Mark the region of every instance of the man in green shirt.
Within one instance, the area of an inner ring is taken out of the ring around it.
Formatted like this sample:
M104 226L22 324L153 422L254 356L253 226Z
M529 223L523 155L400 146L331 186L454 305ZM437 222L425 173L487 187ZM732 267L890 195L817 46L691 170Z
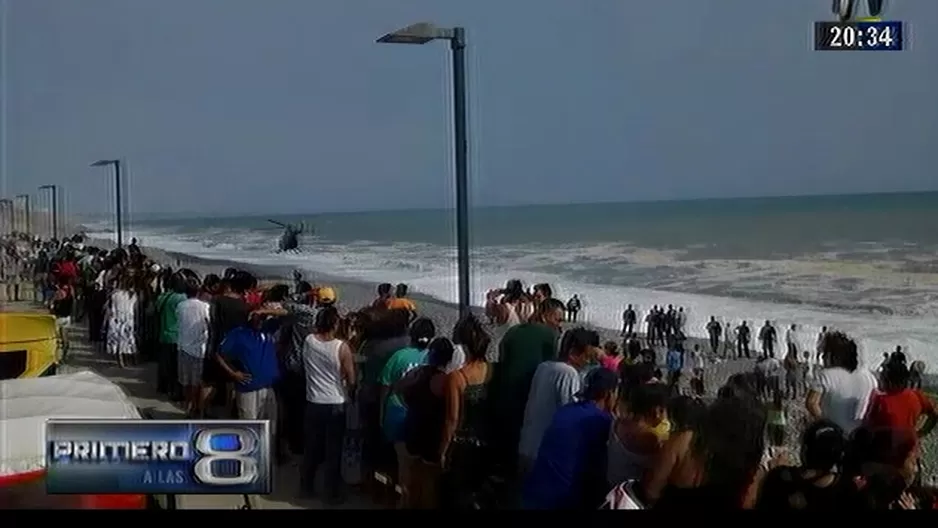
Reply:
M540 363L556 359L558 340L564 315L565 306L561 301L552 298L542 301L531 320L512 327L503 337L499 346L499 359L492 382L492 393L494 417L497 430L499 460L510 474L517 467L518 448L524 412L534 373Z
M170 395L174 400L181 399L181 391L178 383L177 372L177 345L178 322L176 311L178 304L185 300L184 284L180 275L172 275L165 286L165 290L157 299L156 303L159 325L159 340L160 344L157 369L157 388L160 393Z

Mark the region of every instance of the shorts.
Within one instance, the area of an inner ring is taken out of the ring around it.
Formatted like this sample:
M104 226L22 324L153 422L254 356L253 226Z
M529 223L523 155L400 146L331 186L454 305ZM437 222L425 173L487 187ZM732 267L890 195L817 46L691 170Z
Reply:
M238 414L238 419L245 420L269 420L271 433L276 435L276 428L278 417L278 406L276 394L273 388L269 387L246 392L237 392L235 397Z
M64 317L56 317L56 326L58 330L64 327L69 327L71 323L71 316L66 316Z
M196 357L179 350L178 353L178 380L180 384L185 387L198 386L202 386L202 375L204 362L203 358Z

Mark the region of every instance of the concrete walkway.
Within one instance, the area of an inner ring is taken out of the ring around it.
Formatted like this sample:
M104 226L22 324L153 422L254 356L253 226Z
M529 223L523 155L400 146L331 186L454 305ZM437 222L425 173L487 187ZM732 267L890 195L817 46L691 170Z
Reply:
M87 324L79 323L72 326L69 333L71 346L68 359L59 371L65 373L88 369L93 370L121 386L141 410L149 413L151 418L169 420L186 418L183 410L156 392L156 367L154 362L120 369L115 361L101 352L95 351L87 337ZM299 459L295 457L291 461L275 468L274 475L275 480L273 492L268 496L251 496L251 506L256 509L330 509L318 500L297 498L299 486ZM177 508L182 509L237 509L244 504L242 495L184 495L177 498ZM37 303L20 301L0 303L0 310L10 312L28 312L41 310ZM336 509L376 509L375 505L360 495L350 494L348 501Z

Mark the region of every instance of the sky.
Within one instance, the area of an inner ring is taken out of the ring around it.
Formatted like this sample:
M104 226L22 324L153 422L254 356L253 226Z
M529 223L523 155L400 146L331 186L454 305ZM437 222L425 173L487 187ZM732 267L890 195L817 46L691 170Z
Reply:
M453 203L451 63L446 43L412 46L375 44L380 35L419 20L466 28L468 39L470 185L473 205L491 205L938 190L938 103L938 1L895 0L887 4L886 17L906 22L906 52L815 52L812 45L813 21L832 19L829 0L251 0L2 0L0 190L4 196L36 192L38 184L61 185L67 214L113 211L113 178L109 170L87 166L96 159L121 157L126 162L125 197L127 211L219 215L451 207Z

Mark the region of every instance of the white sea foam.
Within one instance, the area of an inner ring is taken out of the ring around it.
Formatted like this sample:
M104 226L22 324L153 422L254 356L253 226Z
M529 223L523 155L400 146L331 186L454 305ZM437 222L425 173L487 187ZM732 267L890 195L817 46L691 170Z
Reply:
M836 260L768 261L732 261L680 262L675 253L613 244L585 245L473 248L472 302L479 306L486 290L517 277L526 283L547 282L552 284L559 299L578 293L583 300L585 320L602 327L618 328L624 303L632 303L643 313L653 305L683 306L688 312L688 331L692 336L705 337L704 327L711 314L736 325L742 318L759 327L766 318L776 324L781 338L787 325L798 324L798 342L803 350L814 350L816 336L821 326L842 330L857 338L867 364L875 364L883 352L900 345L914 357L938 363L938 280L929 276L917 277L915 287L891 296L886 289L900 286L901 277L882 272L885 264L836 264ZM415 290L448 302L455 302L455 250L427 244L387 244L365 241L342 244L316 241L309 251L296 254L274 254L275 234L217 229L181 234L168 229L134 233L147 245L201 257L231 260L260 265L284 265L328 274L376 282L406 282ZM808 303L831 303L837 293L831 283L846 276L863 280L849 302L886 305L891 313L880 314L820 308L811 304L780 303L674 291L700 289L770 289ZM669 290L601 284L602 279L576 281L569 277L601 265L614 269L647 270L659 275L652 286ZM96 238L114 238L103 230L88 234ZM675 274L661 273L660 269L675 269Z

